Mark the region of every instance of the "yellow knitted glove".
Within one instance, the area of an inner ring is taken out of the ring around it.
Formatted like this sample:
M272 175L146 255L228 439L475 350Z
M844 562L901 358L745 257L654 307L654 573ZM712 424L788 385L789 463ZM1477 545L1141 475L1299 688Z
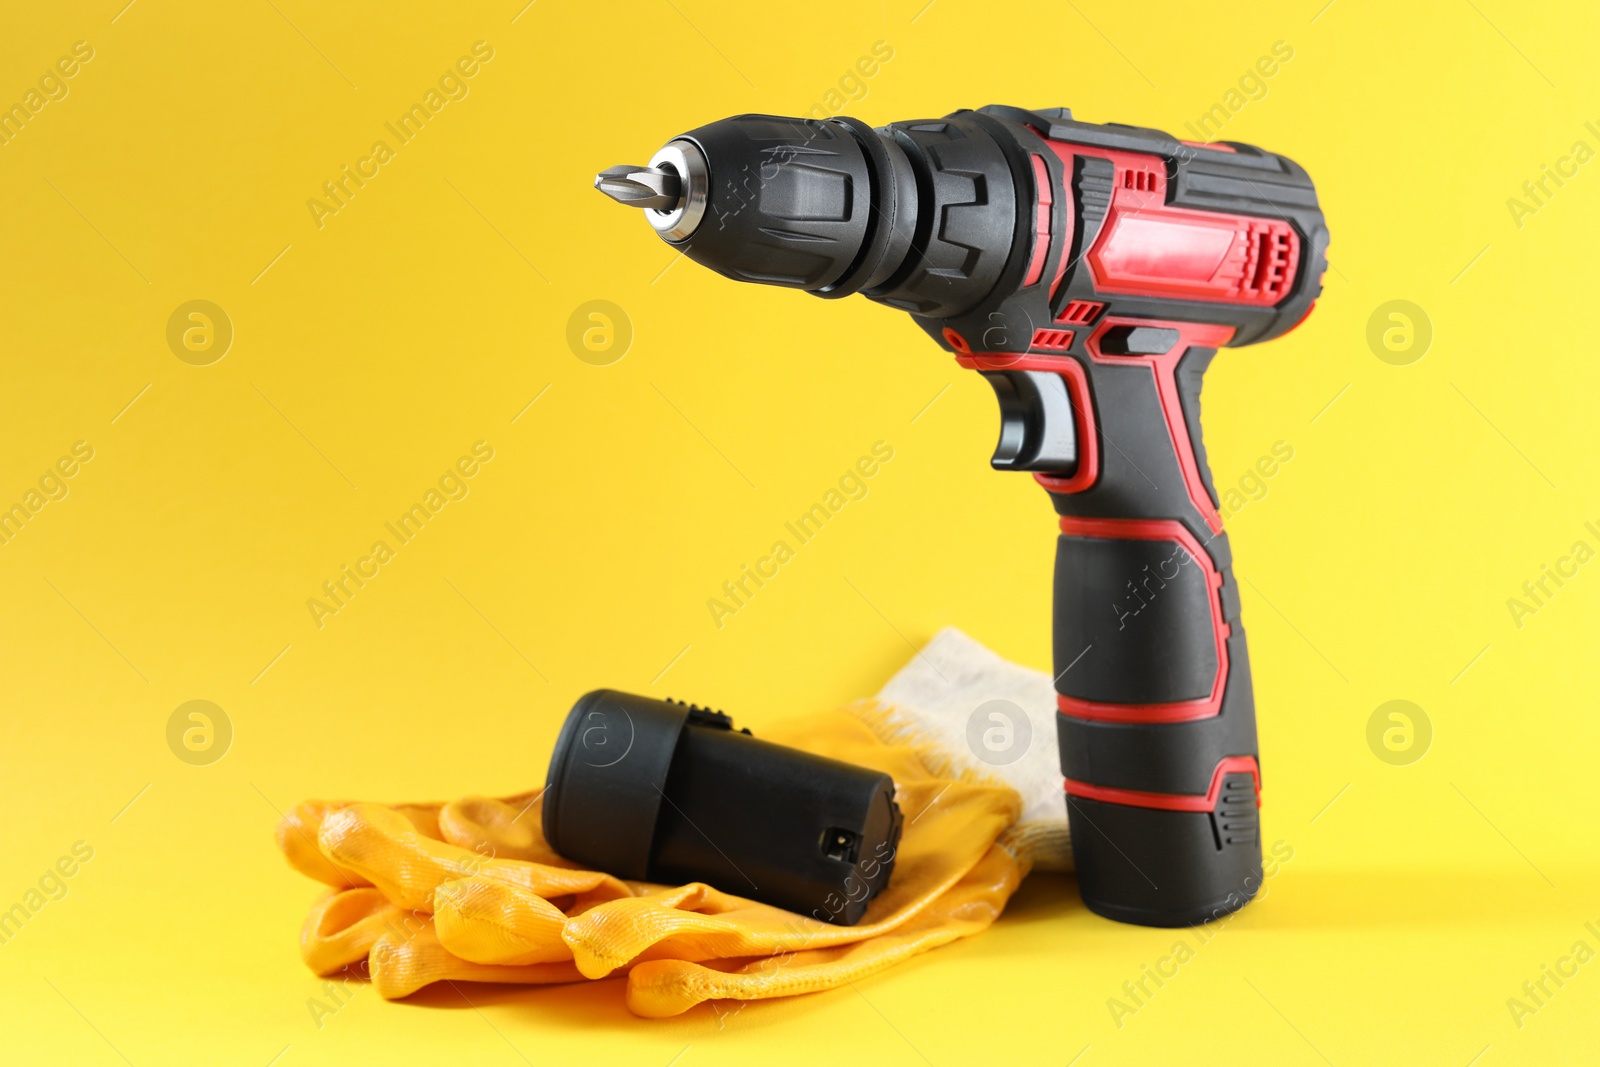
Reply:
M675 887L623 882L607 874L578 870L552 852L542 836L539 798L531 793L499 800L470 796L446 805L307 802L296 806L278 827L278 843L295 869L339 889L318 902L302 930L302 954L315 973L326 974L366 961L379 994L393 999L443 979L535 983L575 981L627 971L627 1004L637 1015L672 1016L712 997L752 1000L828 989L881 970L904 958L984 929L1002 910L1031 860L996 841L1019 818L1021 799L1007 785L960 773L939 752L879 739L879 709L865 705L764 731L763 738L890 773L905 823L890 883L855 927L835 926L697 884Z

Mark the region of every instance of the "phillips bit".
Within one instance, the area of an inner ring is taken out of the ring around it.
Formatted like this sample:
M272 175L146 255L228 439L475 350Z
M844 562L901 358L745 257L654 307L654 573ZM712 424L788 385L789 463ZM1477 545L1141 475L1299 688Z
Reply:
M652 208L663 211L672 211L681 199L681 183L678 175L665 169L630 165L617 165L600 172L595 178L594 187L620 203L640 208Z

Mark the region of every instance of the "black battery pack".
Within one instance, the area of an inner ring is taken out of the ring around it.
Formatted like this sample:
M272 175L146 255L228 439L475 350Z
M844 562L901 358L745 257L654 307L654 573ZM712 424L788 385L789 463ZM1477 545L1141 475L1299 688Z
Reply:
M720 711L609 690L595 690L578 699L564 723L551 760L543 805L543 832L552 849L570 860L623 878L669 884L701 881L721 890L835 924L855 925L890 878L902 825L892 779L887 774L757 739Z

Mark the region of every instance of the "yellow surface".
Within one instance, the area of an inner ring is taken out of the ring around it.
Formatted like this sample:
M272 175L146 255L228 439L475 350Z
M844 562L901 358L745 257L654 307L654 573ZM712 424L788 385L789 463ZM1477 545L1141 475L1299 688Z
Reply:
M1469 2L1206 5L1042 4L1010 13L968 0L765 9L703 0L405 5L106 3L11 6L0 41L0 101L19 101L82 40L93 52L1 151L0 502L20 502L78 441L94 452L0 551L6 826L0 905L41 905L0 950L0 1026L7 1063L553 1063L994 1062L1543 1063L1592 1059L1600 965L1566 960L1578 940L1600 949L1594 819L1597 578L1588 564L1518 621L1506 603L1581 540L1600 548L1592 313L1600 115L1595 14L1575 5ZM1286 152L1314 174L1334 235L1327 293L1306 327L1284 340L1219 357L1204 394L1207 443L1219 485L1238 485L1279 440L1294 454L1230 520L1252 646L1266 777L1265 839L1294 849L1263 900L1206 937L1117 926L1085 913L1068 879L1033 877L993 931L835 993L654 1022L629 1015L618 983L534 991L465 987L388 1005L366 988L326 992L297 959L295 933L313 892L271 845L279 810L307 795L418 799L537 786L564 709L596 684L712 701L753 727L874 691L916 644L951 623L1020 662L1047 666L1052 520L1037 486L988 471L994 400L898 312L732 283L674 257L638 219L588 188L597 167L643 160L672 134L729 113L844 108L876 124L992 102L1075 107L1082 118L1187 129L1220 102L1227 136ZM868 487L719 630L705 604L880 440L894 449ZM306 604L481 441L494 451L427 527L319 628ZM452 100L319 229L308 204L480 40L494 49ZM1367 745L1368 717L1391 699L1419 704L1433 724L1431 750L1409 766L1383 763ZM568 316L595 298L623 306L634 331L624 359L596 367L567 348ZM210 766L184 763L168 748L168 718L190 700L213 701L232 724L231 750ZM1368 317L1391 299L1426 308L1434 339L1421 361L1395 367L1368 348ZM234 326L225 358L194 367L168 348L168 318L192 299L220 305ZM1506 1004L1548 965L1576 972L1519 1025ZM1226 95L1279 40L1294 50L1254 99ZM1150 965L1177 973L1119 1020L1108 1003ZM881 40L894 51L869 79L847 75ZM1546 163L1569 176L1528 202ZM319 1028L309 1000L340 997Z

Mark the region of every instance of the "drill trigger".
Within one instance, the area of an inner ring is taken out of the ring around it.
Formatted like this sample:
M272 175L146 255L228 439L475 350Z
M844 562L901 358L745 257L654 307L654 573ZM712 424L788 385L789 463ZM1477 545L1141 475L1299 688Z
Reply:
M1078 466L1077 425L1066 384L1060 374L1049 371L1006 370L980 372L994 390L1000 407L1001 431L991 465L997 470L1040 471L1069 476Z

